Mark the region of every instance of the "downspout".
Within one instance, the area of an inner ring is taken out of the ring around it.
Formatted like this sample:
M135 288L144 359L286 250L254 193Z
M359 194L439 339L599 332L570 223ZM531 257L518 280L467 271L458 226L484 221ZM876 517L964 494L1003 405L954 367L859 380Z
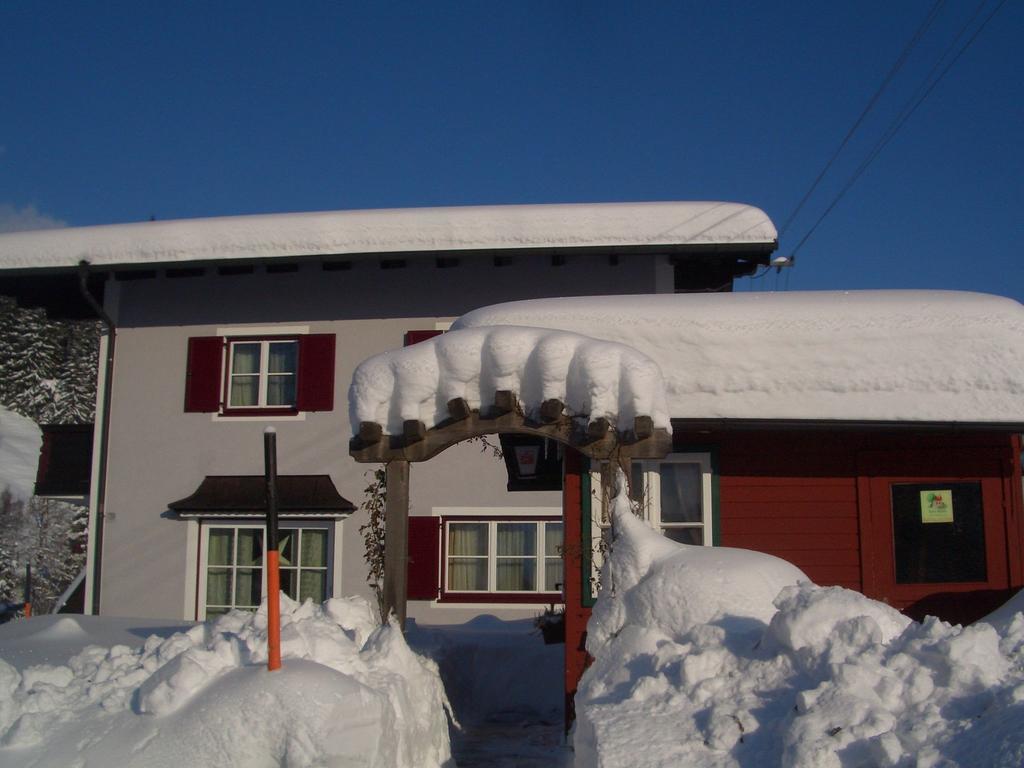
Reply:
M93 530L89 532L94 554L93 559L91 613L95 615L99 614L105 504L112 380L115 351L116 327L113 320L92 295L88 288L89 263L83 259L78 265L79 285L81 295L105 326L108 339L105 363L105 372L102 402L102 416L100 420L98 471L96 494L96 514Z

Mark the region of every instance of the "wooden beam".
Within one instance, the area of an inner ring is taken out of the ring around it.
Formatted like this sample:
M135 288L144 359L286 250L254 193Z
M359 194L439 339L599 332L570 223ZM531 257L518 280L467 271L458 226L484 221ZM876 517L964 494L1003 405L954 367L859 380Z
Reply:
M608 435L610 428L610 424L606 418L601 417L590 422L587 427L587 435L594 440L599 440Z
M562 416L564 409L564 404L559 399L550 399L545 401L541 404L540 411L541 422L550 423L557 421Z
M383 593L383 605L386 619L393 612L404 633L407 603L408 530L410 466L408 461L397 459L386 464L385 548L385 567Z
M515 393L509 390L499 390L495 392L494 413L499 416L517 411L517 399Z
M374 422L361 422L359 426L358 438L363 444L370 445L378 443L382 440L383 434L383 429L381 425Z
M467 418L471 415L472 411L468 403L465 398L455 398L448 401L447 406L448 412L452 420L459 421Z
M425 425L422 421L416 420L405 420L403 423L403 438L407 445L421 441L425 438L427 430Z

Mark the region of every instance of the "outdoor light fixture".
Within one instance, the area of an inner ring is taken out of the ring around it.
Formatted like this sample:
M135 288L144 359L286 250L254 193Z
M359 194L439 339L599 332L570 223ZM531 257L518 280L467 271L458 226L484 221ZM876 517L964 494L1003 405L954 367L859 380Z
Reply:
M540 446L535 444L514 446L514 453L518 471L519 477L532 477L536 475L537 469L537 463L540 456Z
M562 459L559 445L554 441L539 436L515 434L501 434L499 437L503 456L508 474L508 491L547 490L560 490L562 486Z

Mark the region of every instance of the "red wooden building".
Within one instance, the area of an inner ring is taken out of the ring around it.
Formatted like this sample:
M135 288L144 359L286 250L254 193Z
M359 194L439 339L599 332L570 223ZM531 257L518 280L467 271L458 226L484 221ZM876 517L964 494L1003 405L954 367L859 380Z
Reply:
M514 433L562 443L567 702L586 663L585 642L604 518L600 468L615 462L631 471L631 493L649 524L683 544L748 548L780 556L801 568L814 583L855 589L919 618L929 614L958 623L980 618L1024 585L1024 537L1020 439L1024 428L1024 307L1010 300L968 293L868 292L859 294L672 296L527 301L476 310L458 321L452 334L371 361L362 385L358 371L353 386L354 422L363 424L351 450L358 460L389 462L389 525L404 525L400 508L408 488L407 462L428 459L449 445L474 434ZM411 413L401 378L407 371L436 376L435 398L424 400L423 422L377 423L374 413ZM433 576L443 591L444 541L412 541L418 578ZM389 527L392 605L405 605L404 544ZM453 381L445 366L455 353L480 362L479 376ZM366 381L381 381L384 368L393 373L394 388L368 395ZM490 391L480 381L511 381L510 389ZM517 331L533 340L510 354ZM503 379L485 370L498 354ZM435 354L441 363L433 375L429 363ZM565 360L550 351L561 343Z

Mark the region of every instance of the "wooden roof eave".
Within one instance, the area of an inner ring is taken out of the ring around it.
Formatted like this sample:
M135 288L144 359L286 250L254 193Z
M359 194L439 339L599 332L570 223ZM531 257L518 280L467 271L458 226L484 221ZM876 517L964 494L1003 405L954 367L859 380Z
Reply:
M574 417L564 414L564 404L551 399L542 405L538 419L527 419L512 392L498 391L493 406L483 411L470 409L465 400L456 398L448 403L449 418L430 429L421 421L405 421L402 435L385 435L382 425L372 422L361 422L358 434L350 440L350 455L359 463L386 463L397 460L412 462L426 461L459 442L478 436L501 433L526 434L544 437L572 447L589 458L599 460L613 460L662 458L672 451L672 435L666 428L654 427L651 416L637 416L631 430L619 434L604 417L591 421L585 417Z

